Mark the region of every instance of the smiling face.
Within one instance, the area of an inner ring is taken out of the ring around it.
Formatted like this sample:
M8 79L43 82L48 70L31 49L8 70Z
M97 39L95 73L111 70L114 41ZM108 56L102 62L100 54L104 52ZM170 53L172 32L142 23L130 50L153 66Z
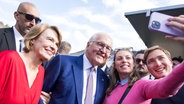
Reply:
M159 49L156 49L150 52L149 53L146 60L148 68L151 74L157 79L167 76L170 72L171 74L172 68L172 62L169 58L163 51Z
M98 34L92 37L95 39L91 39L87 44L86 51L86 55L88 59L93 66L98 66L103 64L107 62L110 57L111 50L112 46L112 39L108 36L104 34Z
M114 62L114 66L118 73L121 80L129 76L130 74L133 70L135 65L133 57L133 54L130 52L126 50L121 50L117 52L115 56Z
M35 53L36 55L37 53L37 57L38 57L43 61L47 61L51 59L51 57L55 55L58 49L59 43L58 37L57 33L53 30L49 28L47 29L43 32L40 35L37 39L34 39L30 42L33 44L32 49Z

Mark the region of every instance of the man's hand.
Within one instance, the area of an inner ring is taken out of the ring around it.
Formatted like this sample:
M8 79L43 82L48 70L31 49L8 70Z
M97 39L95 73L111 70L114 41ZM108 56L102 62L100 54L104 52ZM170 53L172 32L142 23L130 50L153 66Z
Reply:
M50 97L51 92L49 93L47 93L43 91L41 93L41 99L42 99L44 104L48 104L50 100L51 96Z

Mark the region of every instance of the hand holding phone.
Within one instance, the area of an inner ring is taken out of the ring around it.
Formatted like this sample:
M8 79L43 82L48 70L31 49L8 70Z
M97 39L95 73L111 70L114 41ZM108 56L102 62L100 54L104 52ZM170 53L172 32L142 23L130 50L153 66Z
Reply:
M183 36L184 38L184 31L181 30L175 27L168 26L165 24L169 21L167 20L172 17L172 16L156 12L153 12L150 17L148 28L151 30L155 31L160 32L166 35L177 36Z

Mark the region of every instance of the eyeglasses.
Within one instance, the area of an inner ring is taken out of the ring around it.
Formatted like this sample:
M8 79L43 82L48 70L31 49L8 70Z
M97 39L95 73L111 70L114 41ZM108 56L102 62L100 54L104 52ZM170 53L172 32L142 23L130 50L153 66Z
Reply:
M20 14L25 15L25 18L30 21L33 21L31 20L35 19L35 23L37 24L41 22L41 19L30 14L25 13L18 11L16 11Z
M101 48L101 49L106 48L106 50L109 54L111 52L112 48L109 46L101 42L97 41L93 41L91 42L95 42L97 46Z
M136 58L138 59L135 59L137 64L139 64L142 60L142 63L146 64L146 61L142 59Z

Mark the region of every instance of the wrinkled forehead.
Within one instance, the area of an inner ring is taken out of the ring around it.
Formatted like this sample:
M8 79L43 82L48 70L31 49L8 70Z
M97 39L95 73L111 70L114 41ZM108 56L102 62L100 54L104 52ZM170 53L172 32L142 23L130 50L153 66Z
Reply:
M95 40L96 41L102 42L103 43L111 47L112 47L112 39L111 38L107 36L100 35L96 37Z

